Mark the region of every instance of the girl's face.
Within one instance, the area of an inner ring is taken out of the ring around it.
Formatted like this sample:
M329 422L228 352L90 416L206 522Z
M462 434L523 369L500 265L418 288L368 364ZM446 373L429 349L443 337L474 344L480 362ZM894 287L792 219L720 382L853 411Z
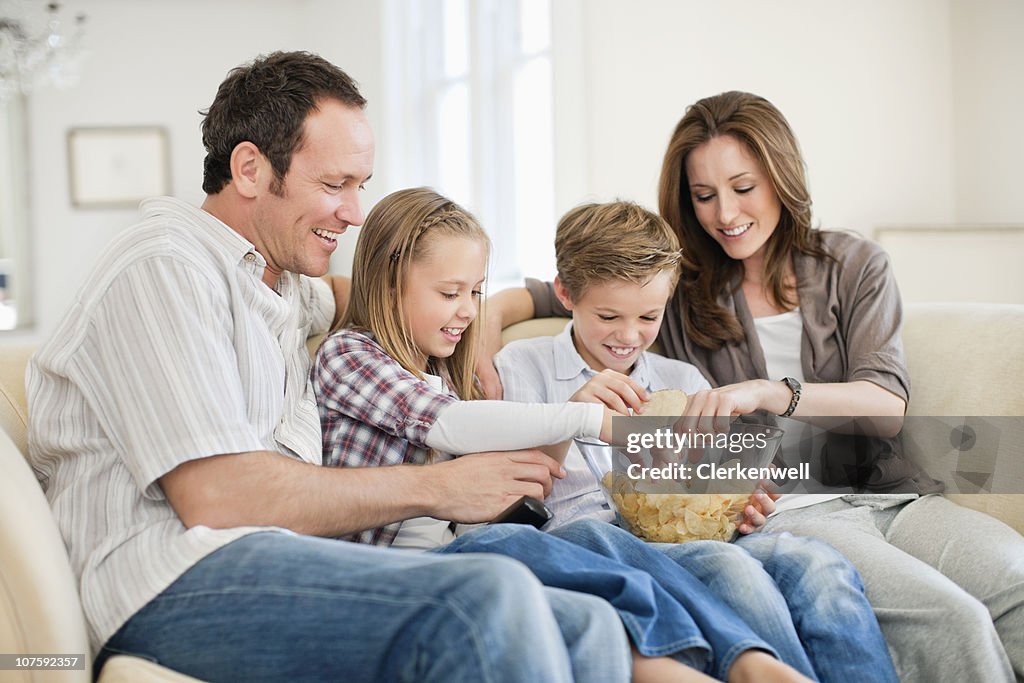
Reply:
M715 239L730 258L742 261L763 259L765 245L777 227L781 214L781 203L763 167L741 142L731 135L722 135L713 138L694 149L686 158L686 172L696 217L706 232Z
M488 256L486 243L480 239L454 235L442 235L431 238L427 255L410 263L403 300L403 313L411 329L413 341L419 353L418 368L425 370L428 357L445 358L452 355L465 330L477 316Z

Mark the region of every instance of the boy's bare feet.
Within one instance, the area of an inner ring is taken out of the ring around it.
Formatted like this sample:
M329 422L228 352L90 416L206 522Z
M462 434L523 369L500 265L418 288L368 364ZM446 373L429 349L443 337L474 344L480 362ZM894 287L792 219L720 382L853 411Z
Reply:
M747 650L737 657L728 673L728 683L813 683L807 677L765 652L758 650Z
M669 657L648 657L641 655L634 647L633 652L633 682L638 683L650 682L655 683L714 683L714 679Z

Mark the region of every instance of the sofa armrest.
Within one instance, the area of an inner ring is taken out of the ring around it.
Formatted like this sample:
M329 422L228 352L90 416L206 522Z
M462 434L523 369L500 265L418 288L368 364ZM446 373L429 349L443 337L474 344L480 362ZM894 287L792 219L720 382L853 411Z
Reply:
M39 653L59 653L80 654L86 658L86 671L60 672L66 676L52 680L89 680L89 642L76 584L61 536L44 495L23 455L6 433L0 433L0 652L28 654Z
M144 659L132 656L118 655L107 660L96 683L198 683L198 679L176 672Z

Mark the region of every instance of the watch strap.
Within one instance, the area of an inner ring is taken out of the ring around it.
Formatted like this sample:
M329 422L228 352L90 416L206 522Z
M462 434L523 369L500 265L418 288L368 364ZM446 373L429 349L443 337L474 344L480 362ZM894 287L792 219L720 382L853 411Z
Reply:
M779 416L781 417L790 417L796 409L801 397L802 390L802 386L799 381L791 377L786 377L781 380L791 391L792 395L790 403L786 411Z

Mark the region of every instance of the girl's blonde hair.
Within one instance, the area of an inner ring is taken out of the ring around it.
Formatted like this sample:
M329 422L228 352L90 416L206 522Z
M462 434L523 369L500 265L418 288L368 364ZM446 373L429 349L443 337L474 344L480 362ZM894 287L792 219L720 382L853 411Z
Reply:
M415 361L420 354L411 336L411 326L404 313L404 296L410 265L434 253L440 236L456 236L479 240L490 248L490 241L477 220L463 208L429 188L412 188L391 193L379 201L369 213L361 230L353 259L350 301L345 315L336 328L356 328L371 332L384 350L404 368L418 377L423 376ZM433 371L443 377L459 397L466 400L484 398L483 392L476 381L474 372L479 336L477 322L483 315L482 305L476 319L467 326L452 356L446 359L427 359Z

